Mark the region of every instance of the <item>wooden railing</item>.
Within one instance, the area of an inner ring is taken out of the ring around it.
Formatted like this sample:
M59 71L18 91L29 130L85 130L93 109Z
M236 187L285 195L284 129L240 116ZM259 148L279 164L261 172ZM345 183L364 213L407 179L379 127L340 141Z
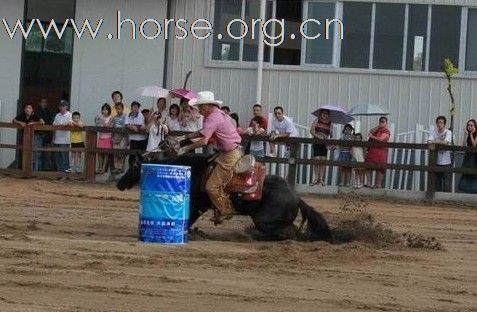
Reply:
M343 166L352 168L398 170L428 172L427 191L427 197L430 199L434 198L436 191L436 172L446 172L477 175L477 168L457 168L453 166L447 167L437 166L437 151L445 150L455 152L466 152L477 153L477 148L469 147L434 144L390 143L332 140L325 140L306 138L282 138L274 143L287 145L289 150L289 158L271 157L262 157L257 159L263 163L288 164L288 182L294 188L296 181L297 169L299 165L310 165ZM30 126L23 128L18 125L0 122L0 130L7 129L16 129L23 130L23 141L19 144L6 144L0 141L0 149L13 149L22 152L22 169L16 171L26 178L34 176L51 175L61 175L61 173L45 173L33 171L33 156L34 152L46 151L51 152L83 152L85 156L84 170L81 178L90 181L95 181L96 158L98 153L117 155L133 155L141 151L125 149L103 149L97 148L97 132L132 133L128 130L85 126L81 129L72 127L41 125ZM365 148L376 147L392 149L403 149L428 150L428 165L396 164L389 163L377 164L362 162L349 162L300 158L299 153L302 144L319 144L350 147L356 146ZM85 132L85 148L34 147L33 143L35 131L55 131L57 130L79 130ZM270 141L269 136L255 136L243 135L243 140ZM172 133L172 135L182 134L184 133Z

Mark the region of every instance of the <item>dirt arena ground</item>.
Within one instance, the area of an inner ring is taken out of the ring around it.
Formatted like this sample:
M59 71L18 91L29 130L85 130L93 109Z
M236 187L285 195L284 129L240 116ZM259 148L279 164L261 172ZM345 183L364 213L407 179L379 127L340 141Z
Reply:
M410 231L437 237L445 247L444 252L397 247L382 248L358 242L336 245L323 242L308 243L291 241L277 242L250 241L244 229L250 226L250 219L239 216L226 225L214 228L205 217L198 224L209 239L194 240L186 246L172 247L139 243L136 238L138 191L118 192L113 185L90 185L78 182L23 180L0 177L0 311L258 311L477 311L477 209L461 206L443 206L370 201L369 208L380 220L400 232ZM339 207L340 199L305 196L307 200L331 219Z

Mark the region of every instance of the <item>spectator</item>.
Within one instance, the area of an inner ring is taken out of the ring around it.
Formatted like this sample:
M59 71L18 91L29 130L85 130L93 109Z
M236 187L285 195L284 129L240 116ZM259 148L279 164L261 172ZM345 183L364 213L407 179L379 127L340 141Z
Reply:
M261 117L261 123L260 128L264 129L266 131L268 128L268 121L266 117L262 115L262 106L259 104L255 104L253 107L253 117L249 124L249 128L254 128L253 122L253 118L257 117ZM250 151L251 147L251 142L243 142L249 147L245 150ZM263 144L263 150L266 151L267 142L263 141L260 143ZM255 143L255 148L258 148L257 143Z
M181 98L180 101L179 105L181 113L183 111L190 106L189 104L189 100L185 98Z
M263 128L263 117L259 116L255 116L251 121L251 125L247 130L248 135L253 135L258 136L266 134L266 129ZM249 152L252 155L256 157L264 157L265 155L265 147L263 143L263 141L256 141L252 140L250 143Z
M340 177L341 179L340 186L349 186L351 181L351 167L345 166L340 166ZM350 124L346 124L342 132L341 140L350 141L354 140L354 129ZM349 162L351 161L351 156L350 147L346 146L341 146L340 148L338 161Z
M262 115L262 106L259 104L255 104L253 107L253 114L254 116L250 122L249 127L253 127L252 123L254 122L254 118L257 117L261 117L261 122L260 127L266 130L268 129L268 122L267 118Z
M203 117L197 112L194 111L196 110L192 107L188 107L183 113L183 115L181 119L181 126L180 131L196 132L202 129Z
M387 126L388 119L385 117L381 117L379 120L379 125L371 130L368 135L369 141L373 142L388 142L390 138L390 132ZM383 164L387 163L387 147L372 147L368 149L366 162L374 164ZM369 186L372 188L382 188L383 186L384 175L386 171L385 169L377 169L376 172L376 182L374 186ZM371 172L375 170L369 170L368 173L368 183L372 182Z
M141 105L135 101L131 103L131 112L128 116L126 120L126 127L134 133L129 135L130 145L130 150L136 150L141 152L146 150L147 146L147 138L144 133L145 129L145 122L144 117L139 110ZM129 157L129 164L131 167L135 160L136 155L132 154Z
M116 104L123 104L123 96L121 92L119 91L114 91L111 96L113 102L111 116L113 117L117 114L116 109ZM126 116L129 114L129 110L123 105L124 109L123 108L123 112Z
M39 102L38 108L36 114L39 118L43 120L45 125L51 125L53 121L54 116L48 108L48 100L46 97L42 97ZM46 151L38 152L36 162L35 170L39 171L52 169L51 158L51 153ZM51 145L52 137L52 131L35 131L35 147L46 147Z
M275 118L272 122L271 127L272 139L275 139L287 137L298 137L298 132L292 120L288 117L284 115L283 107L278 106L274 108L274 114ZM275 153L275 144L271 144L271 154L267 156L273 157Z
M167 103L165 98L159 98L157 101L156 105L157 107L157 112L159 112L161 117L161 122L164 124L167 116L167 110L166 112L167 107Z
M12 121L15 124L17 124L24 128L28 126L32 126L38 124L44 124L44 121L39 116L35 114L33 110L33 106L30 102L24 105L23 112L16 116ZM41 152L34 152L33 162L34 161L33 167L37 172L39 169L39 164L41 157ZM37 134L34 138L35 139L34 146L41 146L40 142L40 138ZM18 165L21 166L22 162L22 155L21 151L18 155ZM21 132L20 138L20 142L23 142L23 132Z
M355 147L352 147L350 153L351 151L352 159L353 161L363 163L365 159L364 153L364 149L362 147L358 147L354 146ZM363 168L355 168L355 179L354 188L362 188L362 187L364 183L365 175L365 169ZM362 141L363 139L361 133L358 133L354 135L354 139L357 141Z
M72 126L72 114L68 110L69 103L65 100L61 100L59 104L59 113L57 113L54 119L53 124L55 126ZM53 143L55 147L62 148L70 148L70 130L56 130L54 136ZM64 172L71 171L70 167L69 158L69 152L65 151L55 152L55 156L58 170Z
M142 115L143 114L145 121L146 125L147 123L148 125L151 120L151 110L150 110L146 108L141 111Z
M72 115L72 125L78 130L72 130L70 136L71 144L71 148L85 148L84 139L84 134L82 130L83 126L83 122L81 121L81 117L80 113L76 111ZM73 164L68 172L74 172L81 173L81 164L82 152L72 151L72 160Z
M129 113L128 107L124 107L123 100L123 96L121 92L119 91L114 91L111 96L113 101L112 108L111 117L112 117L116 116L117 112L116 111L116 104L123 104L123 113L126 117ZM114 155L110 154L112 155L108 155L108 164L111 172L115 172L117 171L115 167L114 166L115 162L114 159Z
M452 144L452 133L450 129L446 129L446 118L443 116L438 116L436 119L436 129L430 132L428 140L428 143L435 144L439 144L448 145ZM436 172L436 191L441 192L451 192L451 184L452 174L449 172ZM451 152L449 151L437 151L437 167L451 167L452 163Z
M315 119L311 127L310 132L313 138L322 139L330 139L332 136L332 125L330 119L330 114L329 110L321 110L319 118ZM313 165L314 173L314 179L310 186L318 185L325 186L325 176L326 166L322 165ZM324 144L313 144L313 155L315 159L320 160L326 160L328 152L327 146Z
M95 123L97 127L111 127L112 123L112 119L111 115L112 111L110 104L104 103L101 108L101 114L95 117ZM112 149L113 145L112 144L112 132L99 132L98 138L97 147L101 149ZM98 170L95 172L98 174L102 174L106 172L108 167L109 158L109 154L105 153L100 153L98 157L98 161L99 165Z
M126 116L124 113L124 107L123 103L117 103L115 106L116 116L112 117L112 127L116 129L124 129L125 131L126 125ZM114 149L119 149L124 150L128 148L128 133L113 132L112 136L113 146ZM115 154L113 159L114 161L114 169L112 169L112 173L119 174L124 172L125 157L119 154Z
M165 136L168 132L167 126L160 122L162 117L160 112L153 112L151 122L148 124L147 131L149 134L148 142L146 150L147 152L151 152L158 148L159 144L164 140Z
M222 106L220 109L223 111L228 115L230 115L231 111L229 106Z
M234 121L237 129L237 131L239 134L243 133L243 129L240 127L239 118L238 114L234 112L229 115Z
M181 130L180 109L179 105L175 104L172 104L169 109L169 115L166 119L166 124L170 132L171 131L179 131Z
M24 109L23 112L16 116L12 121L14 124L18 124L19 125L23 128L37 124L44 124L44 121L38 116L34 113L33 108L33 104L29 103L28 103L24 105Z
M476 120L472 119L467 122L464 139L463 145L470 147L477 147L477 124ZM459 189L466 193L470 193L477 194L477 174L463 174L459 184ZM477 154L474 150L473 152L467 152L466 151L462 167L466 168L470 168L477 169Z

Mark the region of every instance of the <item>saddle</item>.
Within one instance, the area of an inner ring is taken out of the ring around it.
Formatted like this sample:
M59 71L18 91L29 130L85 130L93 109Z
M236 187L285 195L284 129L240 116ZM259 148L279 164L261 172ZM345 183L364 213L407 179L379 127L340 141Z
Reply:
M245 155L236 163L233 176L231 180L225 188L225 191L229 193L234 193L240 196L244 201L260 201L262 197L264 180L266 175L266 168L263 164L256 162L254 157L251 155ZM207 181L215 165L215 164L208 168L205 181Z

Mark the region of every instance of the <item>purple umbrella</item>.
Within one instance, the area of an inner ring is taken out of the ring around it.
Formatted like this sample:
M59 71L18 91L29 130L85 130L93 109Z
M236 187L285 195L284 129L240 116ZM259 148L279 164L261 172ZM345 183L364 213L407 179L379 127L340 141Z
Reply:
M343 125L348 123L355 119L354 118L348 114L346 110L338 106L330 105L326 105L319 108L311 114L319 118L322 110L328 110L330 113L330 120L332 123L343 124Z
M172 97L184 99L188 100L188 101L192 99L197 97L197 93L191 90L185 89L175 89L168 92L170 93Z

